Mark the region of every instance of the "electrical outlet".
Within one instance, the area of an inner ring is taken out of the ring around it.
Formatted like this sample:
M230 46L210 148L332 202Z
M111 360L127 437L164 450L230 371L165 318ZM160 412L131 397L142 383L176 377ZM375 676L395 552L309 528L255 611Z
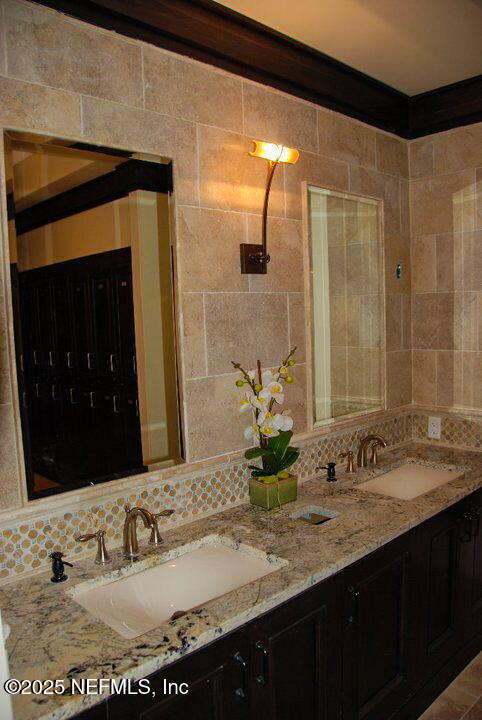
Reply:
M427 434L429 438L436 439L441 439L441 417L434 417L430 416L428 419L428 429Z

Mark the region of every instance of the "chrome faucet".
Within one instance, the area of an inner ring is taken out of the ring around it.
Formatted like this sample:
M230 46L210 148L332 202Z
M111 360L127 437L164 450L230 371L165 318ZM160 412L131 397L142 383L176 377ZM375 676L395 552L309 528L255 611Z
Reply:
M158 513L154 514L145 508L137 507L132 508L126 504L125 509L126 514L123 533L123 550L124 556L131 559L137 557L139 552L137 534L137 517L141 517L146 528L150 528L151 532L149 544L156 546L162 543L162 538L159 532L158 525L158 519L161 517L166 517L173 514L175 510L164 510Z
M378 446L387 447L387 442L380 434L370 434L361 439L357 455L357 463L359 467L367 467L367 451L370 446ZM372 461L375 465L378 458L376 452L372 452Z

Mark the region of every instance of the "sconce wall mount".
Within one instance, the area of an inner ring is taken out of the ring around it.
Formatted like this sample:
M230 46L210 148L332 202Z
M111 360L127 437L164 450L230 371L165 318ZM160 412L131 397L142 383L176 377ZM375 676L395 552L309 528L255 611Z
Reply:
M240 248L241 274L266 274L270 256L267 251L267 219L269 196L275 170L278 164L282 163L295 164L299 157L299 151L293 148L262 141L253 141L254 147L250 153L251 157L258 157L267 160L268 164L262 219L262 244L241 243Z

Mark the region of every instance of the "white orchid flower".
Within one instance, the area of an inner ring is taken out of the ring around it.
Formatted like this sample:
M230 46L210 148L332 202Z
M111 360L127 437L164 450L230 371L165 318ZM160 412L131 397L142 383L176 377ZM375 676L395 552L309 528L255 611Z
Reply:
M279 373L274 373L270 370L264 370L262 373L262 382L263 386L267 386L271 383L277 381L279 378Z
M252 411L253 407L251 403L251 398L255 395L251 392L246 392L241 401L239 410L242 414L242 412Z
M289 371L288 367L286 366L281 366L279 369L279 376L284 376L288 375Z
M251 370L247 372L247 374L251 380L254 380L256 375L256 371L255 370Z
M257 441L259 438L259 428L257 424L254 424L247 426L244 432L244 437L248 440L252 440Z
M250 400L251 405L262 412L266 410L269 402L271 398L271 394L267 388L263 388L257 395L251 395Z
M286 412L280 413L274 415L272 422L273 427L280 431L287 431L292 429L293 425L293 418Z
M271 423L267 422L260 426L260 432L266 437L275 437L279 435L279 431L275 428L273 427Z
M267 385L267 389L270 393L272 398L274 398L277 403L281 405L284 401L283 387L279 381L272 381Z
M270 424L274 418L274 414L273 414L266 409L264 411L259 414L257 421L258 425L261 426L265 424Z

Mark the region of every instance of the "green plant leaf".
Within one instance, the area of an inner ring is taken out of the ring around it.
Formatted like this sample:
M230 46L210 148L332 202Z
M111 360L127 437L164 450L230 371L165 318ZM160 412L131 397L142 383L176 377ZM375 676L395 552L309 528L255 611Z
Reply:
M292 431L280 431L279 435L270 439L268 444L269 448L274 454L278 462L283 458L287 449L293 434Z
M288 451L280 463L278 472L286 469L295 463L299 456L299 451L294 448L289 448Z
M270 453L270 450L264 448L258 447L253 447L245 451L245 458L249 460L264 456L265 455Z

